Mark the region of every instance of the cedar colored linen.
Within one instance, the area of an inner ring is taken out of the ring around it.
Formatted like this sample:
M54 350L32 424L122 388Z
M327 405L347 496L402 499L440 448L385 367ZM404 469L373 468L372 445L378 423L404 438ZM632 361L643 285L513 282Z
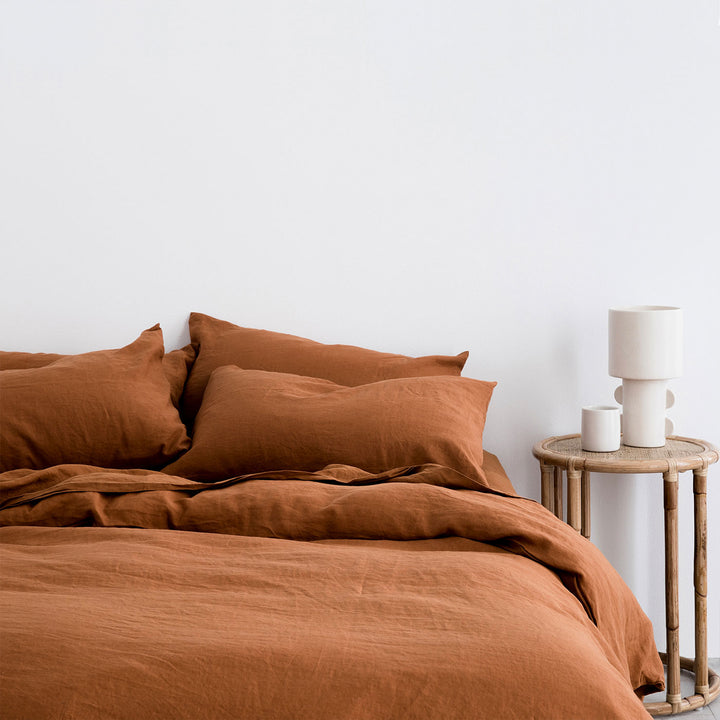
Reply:
M195 359L196 355L195 349L190 343L188 345L165 354L163 358L163 369L171 387L171 398L174 406L179 408L186 381Z
M274 372L247 370L228 365L215 370L208 384L195 422L191 449L163 471L196 480L212 480L261 471L285 469L315 471L334 463L348 464L373 473L399 467L435 463L453 468L478 483L484 484L482 438L488 406L495 383L450 376L398 378L347 388L324 379Z
M178 408L187 377L195 358L195 349L189 344L181 348L165 353L162 359L162 366L171 388L171 396L174 405ZM0 351L0 371L15 369L28 369L44 367L56 361L74 356L51 353L33 353L13 351Z
M436 355L416 358L381 352L348 345L327 345L304 338L270 331L243 327L199 313L190 313L189 324L191 341L197 347L198 355L187 382L182 403L183 418L191 424L201 404L203 393L213 370L224 365L235 365L242 368L280 372L324 378L345 386L355 386L392 378L432 375L460 375L468 356L468 351L455 356Z
M41 367L0 370L0 471L22 468L42 468L62 463L84 463L120 468L161 468L191 444L171 397L171 387L163 370L163 334L157 325L142 333L136 341L122 348L61 357Z
M0 637L0 704L5 718L128 718L322 720L452 720L524 718L603 720L648 718L638 695L662 688L663 674L649 622L626 586L597 548L534 501L486 490L456 489L468 480L455 471L435 465L375 477L348 466L336 466L296 481L286 472L206 484L148 471L124 471L69 465L39 471L15 470L0 477ZM495 457L486 452L485 470L489 477L504 474Z

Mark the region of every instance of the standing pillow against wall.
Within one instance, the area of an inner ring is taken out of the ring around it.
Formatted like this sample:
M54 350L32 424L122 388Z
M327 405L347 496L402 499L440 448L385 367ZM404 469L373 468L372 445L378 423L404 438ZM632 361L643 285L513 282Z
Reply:
M246 328L199 313L191 313L189 323L191 341L197 348L198 354L188 379L182 401L183 416L188 424L192 423L202 402L203 393L213 370L224 365L235 365L241 368L263 370L323 378L345 386L355 386L393 378L448 375L459 376L468 357L467 351L455 356L434 355L416 358L345 345L329 345L296 336L264 330Z
M394 468L433 463L449 467L484 486L482 437L488 406L495 383L464 378L444 376L393 379L354 387L345 387L323 379L225 366L213 372L196 419L192 448L163 471L196 480L216 480L244 474L274 470L317 471L330 464L350 465L376 474Z
M170 384L172 401L174 406L179 408L186 381L196 357L196 352L191 343L182 348L174 350L164 355L162 360L163 370Z
M173 404L178 408L189 371L195 359L195 350L191 343L184 347L164 354L162 361L163 370L170 385ZM33 353L13 351L0 351L0 371L16 369L28 369L44 367L58 360L73 356L68 355L49 353Z
M163 339L160 327L156 325L126 347L63 357L43 367L3 370L0 375L0 472L17 468L41 468L64 463L76 463L118 468L135 467L153 468L164 465L191 445L178 413L171 400L171 389L163 369Z

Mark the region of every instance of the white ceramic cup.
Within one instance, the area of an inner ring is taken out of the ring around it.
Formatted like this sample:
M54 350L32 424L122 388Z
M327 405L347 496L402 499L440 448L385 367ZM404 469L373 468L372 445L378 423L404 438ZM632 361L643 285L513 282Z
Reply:
M621 433L620 426L620 410L617 406L595 405L582 407L581 438L581 445L583 450L598 452L613 452L619 449Z

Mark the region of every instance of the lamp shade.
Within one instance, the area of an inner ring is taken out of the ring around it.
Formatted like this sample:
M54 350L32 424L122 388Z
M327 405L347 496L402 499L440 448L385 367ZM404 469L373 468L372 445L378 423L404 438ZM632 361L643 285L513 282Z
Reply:
M676 307L660 306L631 306L610 309L608 326L609 336L609 372L611 376L628 379L647 380L667 379L680 376L682 372L682 310Z

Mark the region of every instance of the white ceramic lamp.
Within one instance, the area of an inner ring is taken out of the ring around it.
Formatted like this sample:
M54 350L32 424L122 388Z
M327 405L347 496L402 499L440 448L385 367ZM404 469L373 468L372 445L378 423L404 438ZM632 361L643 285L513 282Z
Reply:
M667 389L668 379L682 375L682 312L680 308L664 306L633 306L609 309L609 375L623 379L622 387L617 389L614 398L623 405L623 444L638 447L661 447L665 445L666 434L672 432L672 425L665 419L665 410L672 405L674 397Z

